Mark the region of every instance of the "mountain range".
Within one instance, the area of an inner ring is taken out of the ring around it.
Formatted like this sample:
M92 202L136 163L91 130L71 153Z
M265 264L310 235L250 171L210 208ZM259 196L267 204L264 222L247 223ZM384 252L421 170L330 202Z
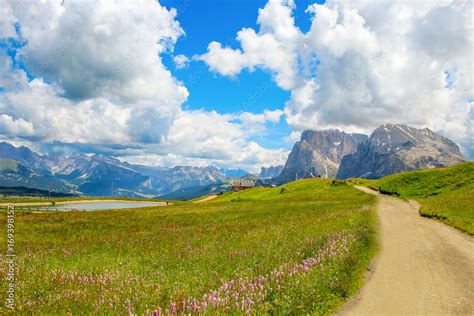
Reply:
M41 155L24 146L19 147L3 142L0 145L0 185L7 186L24 186L32 188L43 189L94 196L110 196L153 197L166 194L186 188L224 182L232 176L245 176L247 172L240 170L219 169L211 166L207 167L177 166L172 168L156 167L132 164L102 155L92 155L76 154L69 156L54 154Z
M367 140L369 136L362 134L349 134L336 130L329 130L317 131L307 130L302 133L300 141L296 142L281 173L275 180L279 184L288 182L304 178L316 177L333 178L336 176L340 162L344 156L355 152L359 144Z
M386 124L374 130L370 137L363 134L348 134L338 130L304 131L301 136L301 140L295 144L280 175L274 179L274 183L280 184L304 178L316 177L329 178L338 178L343 179L356 177L367 178L380 178L390 174L413 170L449 166L467 161L461 153L458 146L452 141L434 132L427 128L419 129L404 125Z
M204 167L178 166L171 168L147 166L127 163L109 156L76 154L68 156L56 154L41 155L24 146L17 147L5 142L0 143L0 186L12 187L17 186L75 194L93 196L163 197L181 199L191 198L228 189L227 183L230 178L239 178L252 179L258 184L281 184L300 179L313 177L334 178L344 179L354 177L379 178L389 174L412 170L448 166L466 161L454 142L426 128L419 129L402 125L387 124L378 128L369 136L362 134L350 134L338 130L306 131L302 133L300 141L296 142L284 166L263 167L257 176L240 169L219 169L212 166Z
M341 179L357 177L374 179L383 177L390 174L419 169L426 169L449 166L461 163L467 161L460 151L458 146L452 141L434 132L427 128L419 129L403 125L386 124L374 130L369 139L359 144L356 151L343 157L336 177Z

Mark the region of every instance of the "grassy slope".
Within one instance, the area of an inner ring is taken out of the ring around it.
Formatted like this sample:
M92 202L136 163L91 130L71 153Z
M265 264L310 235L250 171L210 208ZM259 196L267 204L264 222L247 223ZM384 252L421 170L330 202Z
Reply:
M385 193L394 194L404 198L416 198L421 204L421 208L420 212L423 216L434 217L470 234L474 236L474 163L470 162L451 167L438 169L415 171L388 176L367 184Z
M238 193L228 193L210 202L198 204L180 203L168 207L94 212L16 213L17 289L17 312L26 313L95 313L125 314L129 309L138 314L158 307L165 308L175 301L179 309L184 299L194 297L200 300L206 292L219 289L223 281L235 280L235 285L228 290L229 295L240 294L236 302L234 295L227 303L220 303L218 310L222 312L228 304L232 313L242 313L250 309L252 313L309 313L324 314L336 309L347 296L358 288L367 264L374 251L374 213L370 210L375 198L346 185L334 186L323 180L305 180L285 185L287 189L280 193L281 188L253 189ZM5 247L5 214L0 219L0 244ZM208 314L217 312L213 307L207 307ZM216 294L225 299L225 290ZM0 293L3 297L6 287L1 286ZM6 272L0 268L0 278ZM247 296L244 309L241 302ZM235 302L240 304L236 311Z

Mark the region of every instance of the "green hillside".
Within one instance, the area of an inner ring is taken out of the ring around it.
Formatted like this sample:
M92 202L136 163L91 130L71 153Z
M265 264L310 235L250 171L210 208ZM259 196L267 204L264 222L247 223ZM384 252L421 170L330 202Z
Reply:
M301 180L285 184L279 187L270 188L264 187L259 187L249 190L245 190L237 193L233 192L227 192L218 198L212 201L214 203L226 201L233 202L239 202L262 201L273 200L277 202L284 201L290 202L293 201L305 201L316 196L318 201L328 200L329 201L334 200L334 194L339 191L347 191L347 185L343 185L344 182L324 179L320 179L318 180Z
M17 265L21 268L15 290L17 314L61 314L67 311L72 314L148 314L160 308L162 314L225 314L327 314L336 310L349 295L358 289L367 266L375 248L375 216L372 208L375 198L347 185L335 185L326 180L310 179L288 184L278 188L256 188L237 193L227 193L212 201L196 204L181 202L167 207L91 212L19 212L15 215L16 235L15 245ZM5 217L3 215L0 219L0 251L5 251ZM0 287L0 295L5 295L6 287ZM4 277L5 271L0 269L0 277Z
M392 175L383 178L369 183L368 185L377 189L383 193L392 194L405 198L413 198L417 200L421 203L421 208L420 212L422 215L439 219L472 235L474 234L474 162L469 162L451 167L416 171Z

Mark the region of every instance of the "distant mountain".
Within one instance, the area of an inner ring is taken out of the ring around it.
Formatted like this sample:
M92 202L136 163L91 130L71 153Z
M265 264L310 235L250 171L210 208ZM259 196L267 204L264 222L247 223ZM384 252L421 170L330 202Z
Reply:
M0 158L0 186L11 187L20 186L17 184L21 184L26 187L38 189L49 190L60 192L72 192L74 187L50 175L39 172L27 167L20 162L10 159Z
M240 169L229 169L221 168L220 171L222 173L227 177L232 178L239 178L244 176L248 174L248 172L244 170Z
M90 157L82 157L72 162L79 163L78 168L67 174L63 173L57 175L61 177L67 177L71 183L77 185L79 191L86 195L103 196L152 196L154 193L149 184L149 176L145 175L122 164L118 160L103 156L98 155ZM73 179L70 175L74 175ZM68 166L68 171L71 169Z
M231 177L225 178L219 181L208 184L204 184L190 187L182 188L172 192L160 195L159 198L163 199L178 200L186 200L193 199L198 197L212 194L216 194L225 191L229 191L231 188L230 179L235 179L250 180L257 184L260 183L261 179L259 176L243 171L244 175L239 177ZM231 172L226 174L240 174L243 172L235 172L237 173ZM221 172L226 169L220 169Z
M0 142L0 158L10 159L16 161L29 168L36 169L44 169L46 163L44 157L32 151L28 148L24 146L16 147L8 143L4 142Z
M36 153L25 147L16 147L4 142L0 146L0 158L6 158L14 160L30 170L35 177L23 177L14 179L10 178L8 182L4 179L0 183L4 185L15 186L23 186L46 190L50 185L63 192L72 192L86 195L101 196L151 196L157 193L147 188L148 176L134 170L127 165L114 158L98 155L91 156L79 154L72 155L68 157L56 154L42 155Z
M428 128L418 129L402 125L386 124L376 129L372 134L369 139L359 145L356 152L348 155L343 158L338 172L336 177L343 179L352 177L375 178L380 178L387 175L411 170L422 169L455 165L466 161L456 144L450 140L442 136L435 133Z
M177 200L187 200L196 198L207 195L213 194L217 194L223 191L227 191L231 188L228 183L212 183L210 184L190 187L182 189L177 190L173 192L158 196L160 199Z
M65 192L70 192L92 196L113 196L150 197L170 193L182 189L227 181L231 173L240 176L248 174L242 170L234 170L220 169L213 167L200 167L180 166L169 168L135 165L102 155L89 155L77 154L66 156L56 154L40 155L23 146L18 148L3 141L0 145L0 158L9 159L18 163L20 167L10 168L18 171L5 173L0 178L0 185L11 186L23 186L41 189L53 188Z
M326 178L335 177L341 160L345 155L350 154L356 151L358 145L368 139L368 135L358 134L349 134L336 130L327 130L317 131L307 130L302 133L300 141L295 144L281 173L275 180L276 183L285 183L299 179L320 176Z
M283 165L277 165L279 166L262 167L259 176L260 178L265 180L275 178L279 176L284 167Z
M169 169L159 169L155 170L149 167L141 170L142 172L150 177L150 186L152 189L160 194L167 194L181 189L226 181L227 177L218 168L210 166L205 167L177 166Z

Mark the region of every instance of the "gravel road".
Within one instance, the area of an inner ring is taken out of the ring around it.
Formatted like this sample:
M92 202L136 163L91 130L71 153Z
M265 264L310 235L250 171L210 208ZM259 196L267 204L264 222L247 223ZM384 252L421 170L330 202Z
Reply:
M378 197L377 210L380 226L380 251L369 269L365 286L358 295L352 298L340 314L345 315L474 315L474 238L433 219L424 218L419 215L419 205L412 201L408 202L397 198L383 195L364 187L357 188Z

